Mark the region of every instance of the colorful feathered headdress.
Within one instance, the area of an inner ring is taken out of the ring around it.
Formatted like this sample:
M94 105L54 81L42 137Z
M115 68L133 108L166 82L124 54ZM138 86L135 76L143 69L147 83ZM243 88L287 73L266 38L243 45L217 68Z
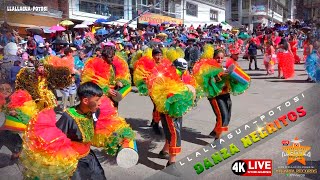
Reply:
M179 48L180 47L175 48L171 47L171 49L170 47L166 53L166 58L170 60L172 62L178 59L179 58L184 58L185 55L183 49Z
M214 54L214 48L212 44L208 44L204 45L204 51L201 56L201 59L209 59L213 58Z

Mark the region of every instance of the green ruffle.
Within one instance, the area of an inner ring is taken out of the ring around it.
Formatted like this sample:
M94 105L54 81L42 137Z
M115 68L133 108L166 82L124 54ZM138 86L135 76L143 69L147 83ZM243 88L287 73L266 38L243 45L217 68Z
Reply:
M137 87L140 94L146 96L148 95L148 89L146 83L144 81L140 81L142 82L137 83Z
M250 86L251 81L250 83L249 81L249 83L245 85L237 81L232 78L230 78L230 82L231 92L234 96L239 95L245 92Z
M119 79L118 81L122 83L123 85L123 87L128 85L131 84L130 82L124 79Z
M117 154L120 149L122 145L123 140L126 139L130 141L135 139L135 134L133 130L129 127L124 127L126 128L122 128L115 132L113 134L105 143L105 149L106 153L113 156Z
M102 88L103 92L103 93L107 95L110 88L108 87L110 86L106 86Z
M203 76L203 90L206 92L207 96L211 98L217 96L221 93L223 88L225 84L225 79L223 78L222 77L220 81L213 82L219 73L223 71L222 69L214 69L216 70L211 70L211 71L204 75Z
M185 91L180 94L176 94L168 98L165 102L165 109L168 113L169 116L174 117L180 117L186 113L193 105L193 96L192 92L188 91Z
M17 115L16 117L20 120L22 120L20 121L24 124L28 124L28 123L30 119L31 118L20 110L18 109L14 110L16 111Z

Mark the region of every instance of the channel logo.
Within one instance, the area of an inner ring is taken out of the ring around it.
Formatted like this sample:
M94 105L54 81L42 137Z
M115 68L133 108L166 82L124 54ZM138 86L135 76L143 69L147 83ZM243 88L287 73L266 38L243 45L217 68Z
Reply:
M233 163L231 167L232 172L237 175L242 176L272 176L272 160L264 160L266 159L260 160L262 159L256 160L247 159L243 160L238 160Z

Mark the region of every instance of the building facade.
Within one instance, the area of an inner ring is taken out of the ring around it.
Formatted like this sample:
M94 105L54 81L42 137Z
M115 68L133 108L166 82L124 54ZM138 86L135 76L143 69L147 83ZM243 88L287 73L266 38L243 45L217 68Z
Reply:
M305 21L320 23L320 0L295 0L295 9L294 14L298 20L299 19Z
M181 22L169 18L181 19L183 23L189 25L208 24L217 23L225 20L225 0L163 0L161 4L152 8L149 14L142 18L144 23L146 18L147 19L151 17L153 21L160 22L167 19L168 21L172 20L176 22ZM116 19L125 20L130 20L135 17L140 13L146 10L151 6L156 4L161 0L94 0L69 0L69 18L72 20L86 21L85 20L93 21L99 18L103 18L107 19L110 17L116 17Z
M193 25L195 26L207 24L218 24L224 21L225 21L225 0L182 0L183 12L182 17L181 17L186 25Z
M292 0L227 0L226 5L226 21L237 21L242 24L247 25L253 24L253 26L262 25L271 25L278 22L283 22L291 18Z

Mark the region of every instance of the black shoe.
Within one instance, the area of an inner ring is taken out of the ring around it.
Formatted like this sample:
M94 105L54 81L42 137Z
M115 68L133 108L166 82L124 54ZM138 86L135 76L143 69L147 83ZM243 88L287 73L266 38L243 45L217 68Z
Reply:
M216 140L220 138L221 136L221 134L218 134L214 131L213 131L208 135L210 138L214 138Z
M159 156L160 159L169 159L170 158L169 153L168 153L164 151L160 151Z
M261 70L259 68L255 68L255 70Z
M253 69L249 68L250 71Z
M166 167L167 167L169 168L165 168L167 169L163 171L167 173L168 173L177 177L181 177L182 175L177 168L174 162L172 163L171 164L168 160L168 164L167 162ZM169 167L170 165L172 167Z
M155 134L160 135L162 134L159 127L159 123L157 123L153 121L152 122L150 126L151 128L152 126L152 128L155 133Z

